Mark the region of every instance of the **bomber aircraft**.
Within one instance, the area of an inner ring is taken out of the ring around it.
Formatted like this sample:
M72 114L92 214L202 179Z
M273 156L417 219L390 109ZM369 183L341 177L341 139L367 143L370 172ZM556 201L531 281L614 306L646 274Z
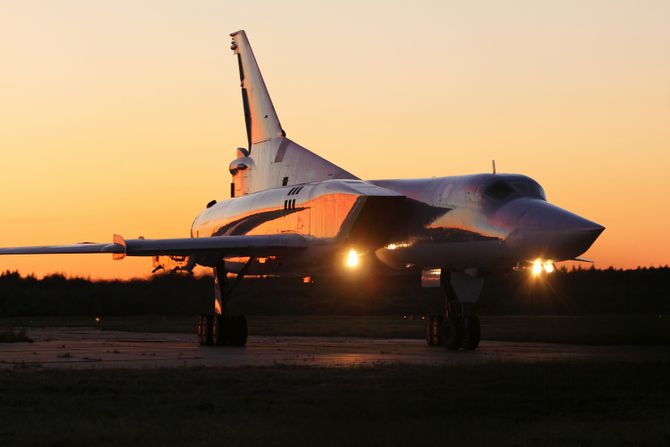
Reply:
M240 148L228 168L232 176L229 200L211 201L192 223L189 238L159 239L125 239L115 234L111 243L82 243L65 245L1 248L0 254L110 253L117 259L132 256L153 256L154 270L192 270L196 265L213 269L215 287L213 311L198 320L198 336L201 345L244 346L247 340L247 318L233 314L228 305L236 285L246 274L305 277L364 270L366 275L399 274L422 275L423 285L443 287L445 298L444 313L427 318L426 340L429 345L442 345L451 350L478 348L481 324L472 310L480 295L486 275L528 266L536 274L553 271L553 262L578 259L600 235L604 227L547 202L543 188L532 178L522 175L493 173L432 178L364 181L286 137L244 30L232 33L231 47L238 60L248 148Z

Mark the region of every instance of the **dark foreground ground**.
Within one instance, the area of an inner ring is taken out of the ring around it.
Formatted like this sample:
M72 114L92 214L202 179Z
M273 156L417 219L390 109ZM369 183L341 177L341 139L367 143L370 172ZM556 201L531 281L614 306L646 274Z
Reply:
M380 359L401 351L390 364L351 363L351 367L321 367L317 361L266 366L196 367L185 361L183 352L195 352L193 362L213 357L221 364L232 364L218 348L198 348L194 343L192 317L159 317L103 318L99 324L91 318L1 319L0 326L28 328L26 334L35 338L35 343L7 343L0 350L4 368L0 368L0 446L23 445L49 446L128 445L339 445L654 446L670 445L670 353L668 327L662 315L592 317L487 317L482 320L486 340L477 353L447 353L441 348L428 349L420 341L424 321L387 317L250 317L250 332L266 337L253 337L244 352L278 352L290 356L284 342L268 347L268 338L290 335L332 337L366 336L348 343L344 338L311 346L303 340L293 340L295 349L324 349L337 355L345 348L354 352L359 360L375 337L416 337L377 349ZM153 363L172 367L97 369L106 360L119 362L140 344L133 333L117 331L151 330L140 348L170 361ZM446 363L398 364L417 352L432 356L450 356ZM84 332L101 345L96 356L80 349ZM597 343L604 346L530 346L527 342ZM32 361L42 343L47 349L44 355L61 366ZM72 325L81 329L33 329L37 327ZM8 359L19 351L28 360L8 363ZM553 357L545 355L550 348L572 353ZM55 339L51 332L70 334L72 338ZM587 350L589 357L575 354ZM531 357L521 354L531 348Z
M670 315L659 313L652 314L553 316L515 316L511 315L497 316L482 316L482 338L486 340L606 345L611 344L631 344L670 345ZM399 315L379 316L325 316L321 315L275 316L264 316L252 315L248 317L250 334L265 336L283 335L336 337L345 336L383 338L423 338L425 320L405 318ZM96 322L95 315L71 317L26 317L0 318L0 328L27 328L28 337L32 327L86 327L108 330L147 332L195 333L196 316L101 316L100 322Z
M73 445L400 445L590 446L669 445L670 437L670 363L564 363L421 366L398 365L348 368L275 367L73 370L31 368L0 371L0 445L68 446Z

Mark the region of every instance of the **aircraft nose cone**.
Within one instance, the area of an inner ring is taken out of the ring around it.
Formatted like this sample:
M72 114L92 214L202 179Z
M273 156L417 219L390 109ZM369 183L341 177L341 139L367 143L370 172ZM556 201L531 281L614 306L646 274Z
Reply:
M540 200L523 200L513 206L512 214L516 214L516 223L515 228L506 241L508 247L514 251L520 259L533 259L537 257L546 259L561 260L572 259L579 256L587 250L604 230L603 226L556 206Z

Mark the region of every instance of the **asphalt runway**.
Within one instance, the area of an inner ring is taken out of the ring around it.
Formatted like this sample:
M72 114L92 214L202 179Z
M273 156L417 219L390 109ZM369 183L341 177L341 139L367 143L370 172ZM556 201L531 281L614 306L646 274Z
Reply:
M441 347L429 347L420 339L385 339L338 337L251 336L245 348L198 346L196 336L187 334L109 331L81 328L35 328L28 332L34 343L0 343L0 368L35 367L58 368L138 368L196 366L234 367L239 366L309 365L331 367L400 363L415 364L476 364L498 362L625 362L670 361L670 350L664 346L636 346L628 345L600 346L492 341L482 341L479 350L450 352Z

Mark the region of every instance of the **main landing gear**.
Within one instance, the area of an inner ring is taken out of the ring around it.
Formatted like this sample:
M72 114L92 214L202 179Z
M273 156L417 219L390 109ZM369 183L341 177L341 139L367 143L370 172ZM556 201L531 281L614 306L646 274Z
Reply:
M453 284L453 274L443 269L440 277L441 285L446 295L445 315L431 315L426 322L426 331L425 336L428 346L443 346L449 350L457 350L461 348L468 350L475 350L479 345L481 334L480 321L478 317L472 313L472 302L460 302ZM475 302L481 290L481 280L476 280L480 286L460 288L464 293L464 299L472 301L473 292L475 292Z
M244 276L254 259L251 258L230 285L223 262L214 268L215 291L214 314L201 315L198 321L197 330L199 344L205 346L245 346L247 341L248 333L247 321L245 315L233 315L229 309L229 303L232 293Z
M241 315L232 315L227 318L219 314L212 315L201 315L198 322L197 332L200 345L213 346L245 346L248 333L246 316Z

